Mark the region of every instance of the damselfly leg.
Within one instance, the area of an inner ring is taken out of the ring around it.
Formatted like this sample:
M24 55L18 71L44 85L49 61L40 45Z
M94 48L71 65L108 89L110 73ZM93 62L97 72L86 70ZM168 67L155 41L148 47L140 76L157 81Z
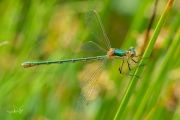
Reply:
M123 56L122 58L122 62L120 67L119 68L120 74L124 74L130 76L134 77L132 76L134 76L138 78L142 78L136 75L123 72L122 70L124 62L124 58L125 59ZM131 69L130 64L126 56L126 59L128 66L129 70L132 70L132 67ZM139 67L138 65L136 68ZM135 69L134 67L133 69Z
M124 62L124 60L125 58L128 65L128 67L130 71L138 68L139 67L144 66L146 65L139 65L133 68L131 66L133 65L131 65L127 56L123 56L122 59L122 63L120 67L119 68L120 73L123 74L131 76L134 76L138 78L142 78L136 75L123 72L122 70ZM142 58L138 61L137 61L130 57L130 61L131 60L136 64L137 64L143 59L148 59L146 58ZM138 56L134 56L136 57L143 56L141 55L136 55Z

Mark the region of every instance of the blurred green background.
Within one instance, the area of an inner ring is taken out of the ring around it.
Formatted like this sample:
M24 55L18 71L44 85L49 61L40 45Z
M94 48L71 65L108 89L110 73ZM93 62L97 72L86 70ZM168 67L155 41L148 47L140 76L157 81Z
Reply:
M18 0L1 0L0 3L0 120L19 120L23 119L38 120L111 120L113 119L120 104L124 94L130 81L131 77L119 73L118 69L122 61L120 60L109 60L100 78L93 95L92 100L87 108L81 113L76 113L77 100L80 94L80 88L79 81L83 73L93 62L87 62L71 63L59 65L40 66L29 68L22 68L21 63L27 61L40 61L66 59L73 58L93 56L98 54L93 54L85 53L80 50L80 46L85 42L89 40L95 41L87 30L84 21L84 14L91 9L95 9L99 14L112 47L126 50L133 45L139 54L143 46L145 32L151 18L155 1L149 0L88 0L65 0L32 0L28 1ZM180 118L180 108L179 104L180 88L180 64L179 60L180 48L180 44L176 45L175 50L170 53L171 56L166 65L164 61L173 41L179 41L180 28L179 27L180 18L179 7L180 3L176 0L170 13L154 47L154 51L150 57L142 76L137 85L133 95L123 115L123 120L138 120L147 118L155 120L163 119L168 120L172 119L177 120ZM151 35L167 2L161 0L158 4L156 13L156 17L150 33ZM22 113L12 112L15 110L23 110ZM129 72L126 66L123 71Z

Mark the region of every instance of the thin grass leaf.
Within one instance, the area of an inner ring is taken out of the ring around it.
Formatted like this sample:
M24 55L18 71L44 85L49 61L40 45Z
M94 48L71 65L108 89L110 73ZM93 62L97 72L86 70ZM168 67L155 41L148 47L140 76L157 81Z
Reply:
M154 33L151 38L147 47L143 56L143 58L145 58L149 57L153 49L155 43L160 32L167 17L171 7L174 0L169 0L160 19L155 29ZM122 101L114 118L114 120L121 119L121 118L128 103L132 95L134 89L139 79L137 77L133 77L127 89ZM135 75L140 76L141 76L144 67L140 67L136 70ZM143 60L139 63L142 64L147 64L147 59L141 59Z

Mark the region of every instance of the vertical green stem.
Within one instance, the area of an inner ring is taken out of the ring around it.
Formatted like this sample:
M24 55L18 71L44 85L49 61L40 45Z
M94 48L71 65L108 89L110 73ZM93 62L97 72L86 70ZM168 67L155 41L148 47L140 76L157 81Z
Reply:
M167 17L171 7L174 0L169 0L167 4L159 21L151 38L147 47L143 56L143 58L145 58L149 57L153 49L155 43L160 32ZM129 101L135 87L138 81L138 78L137 77L133 77L127 89L120 105L116 114L114 118L114 120L118 120L121 119L121 118L126 107ZM140 67L136 70L135 75L140 76L142 72L144 67ZM147 64L147 59L141 59L143 60L139 63L142 65L143 64Z

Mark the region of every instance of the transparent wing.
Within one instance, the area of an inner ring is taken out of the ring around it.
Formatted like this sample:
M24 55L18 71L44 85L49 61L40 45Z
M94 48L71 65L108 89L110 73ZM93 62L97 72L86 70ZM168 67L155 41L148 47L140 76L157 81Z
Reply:
M109 40L106 34L103 26L99 16L97 12L95 10L92 10L88 11L85 15L85 21L87 28L92 35L98 40L102 42L106 45L109 50L111 47Z
M91 97L94 91L94 89L99 78L101 74L105 64L107 60L107 59L102 60L104 61L98 61L86 71L84 75L81 80L81 86L82 88L80 97L78 98L77 109L78 112L82 111L89 103Z
M81 50L85 52L107 52L107 50L106 50L95 43L91 41L89 41L85 43L81 46Z

